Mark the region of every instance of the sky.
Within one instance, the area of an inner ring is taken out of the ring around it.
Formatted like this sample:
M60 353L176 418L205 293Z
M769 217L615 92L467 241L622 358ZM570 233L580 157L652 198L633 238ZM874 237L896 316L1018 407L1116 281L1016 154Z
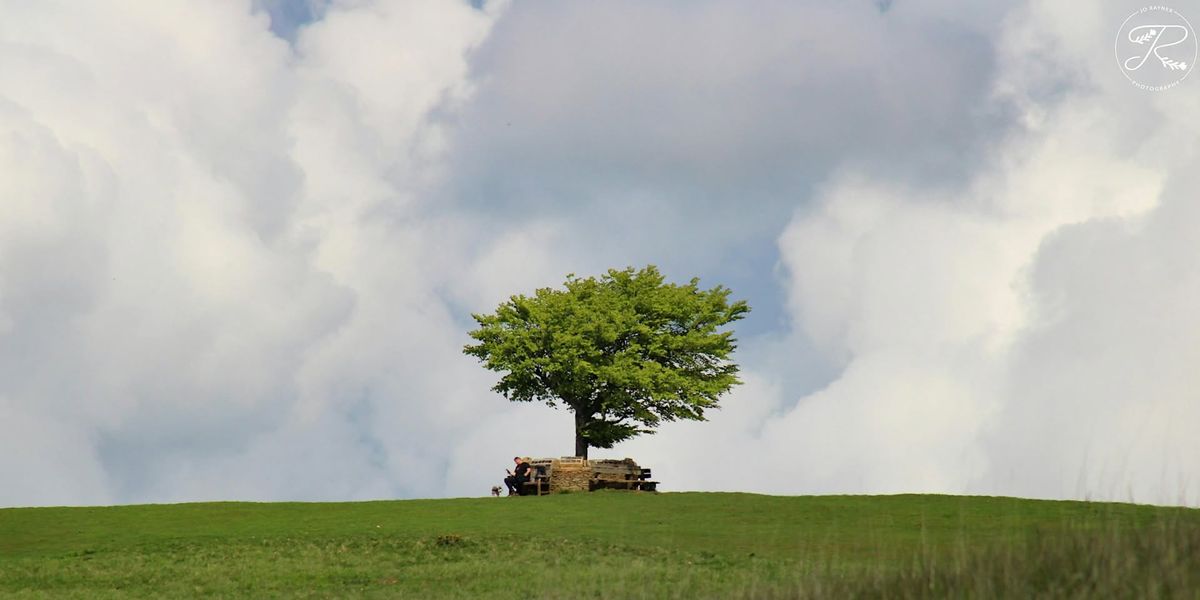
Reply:
M348 500L485 495L514 455L562 456L574 450L571 415L539 405L512 404L489 390L497 378L461 352L475 312L487 312L510 296L615 267L657 264L671 280L727 285L754 310L736 329L743 380L703 422L676 422L592 456L631 457L653 468L663 490L731 490L777 494L879 494L923 492L1200 505L1200 260L1200 81L1190 76L1166 90L1140 89L1120 64L1126 22L1143 5L1122 0L955 2L943 0L634 1L296 0L27 2L0 0L0 477L0 506L243 500ZM1160 50L1195 63L1195 38ZM1200 4L1179 2L1178 13L1200 24Z

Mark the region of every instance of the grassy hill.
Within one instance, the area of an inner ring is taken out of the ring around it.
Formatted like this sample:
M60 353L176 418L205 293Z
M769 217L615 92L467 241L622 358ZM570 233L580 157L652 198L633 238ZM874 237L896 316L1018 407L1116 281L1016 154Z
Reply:
M187 596L597 598L861 596L908 597L980 595L1092 596L1101 592L1137 596L1200 597L1200 511L1139 505L923 495L786 497L704 493L645 494L613 492L545 497L391 501L355 503L221 503L80 508L0 509L0 595L22 597Z

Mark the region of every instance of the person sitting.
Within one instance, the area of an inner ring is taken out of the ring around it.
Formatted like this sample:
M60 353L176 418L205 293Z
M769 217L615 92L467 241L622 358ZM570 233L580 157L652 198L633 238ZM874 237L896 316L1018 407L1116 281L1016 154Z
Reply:
M506 469L507 476L504 481L508 489L508 495L520 495L523 484L529 480L529 471L531 467L529 463L524 461L519 457L514 457L514 463L516 463L515 472Z

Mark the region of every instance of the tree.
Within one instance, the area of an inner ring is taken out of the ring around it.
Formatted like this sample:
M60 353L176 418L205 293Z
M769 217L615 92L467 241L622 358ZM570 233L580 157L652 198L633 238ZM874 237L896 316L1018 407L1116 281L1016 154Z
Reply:
M652 264L642 269L610 270L599 278L568 275L563 289L539 288L532 297L516 294L489 315L473 314L480 327L468 334L479 343L465 346L463 352L479 359L487 368L504 374L492 389L514 402L542 401L552 407L563 405L575 413L575 456L587 457L589 447L611 448L614 444L642 433L650 433L662 422L680 419L705 420L704 410L718 407L718 398L739 382L737 365L729 360L737 342L729 331L718 331L721 327L740 319L750 310L745 301L729 301L730 290L721 286L702 291L697 278L684 285L669 284Z

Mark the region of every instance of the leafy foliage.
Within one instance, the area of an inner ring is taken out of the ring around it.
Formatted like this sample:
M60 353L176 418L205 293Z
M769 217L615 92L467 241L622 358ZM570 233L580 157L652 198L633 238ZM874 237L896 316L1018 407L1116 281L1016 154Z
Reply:
M493 389L512 401L542 401L553 407L563 404L576 414L577 454L586 455L587 446L606 448L640 433L649 433L662 422L680 419L704 420L704 410L718 407L718 397L738 383L738 366L728 359L736 347L732 333L719 328L742 318L750 310L745 301L730 301L730 290L721 286L702 291L697 278L684 285L668 284L653 265L640 269L610 270L599 278L568 276L563 289L542 288L532 296L514 295L489 315L473 315L480 327L469 335L479 343L465 346L464 352L481 360L485 367L504 374Z

